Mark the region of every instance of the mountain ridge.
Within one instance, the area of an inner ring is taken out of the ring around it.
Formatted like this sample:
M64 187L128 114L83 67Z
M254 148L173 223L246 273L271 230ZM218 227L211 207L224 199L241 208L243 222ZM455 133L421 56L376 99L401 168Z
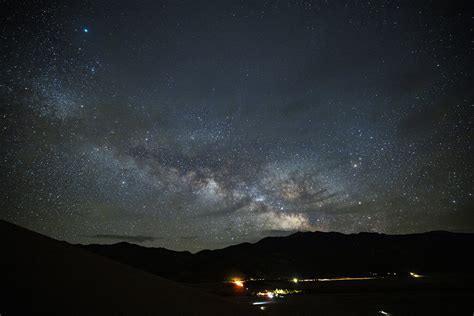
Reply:
M334 231L324 232L326 231L298 231L288 235L284 236L267 236L260 239L254 242L243 242L226 246L222 248L208 249L202 249L198 251L194 252L187 250L175 250L164 247L158 247L142 245L141 243L137 243L125 241L119 241L119 242L103 244L99 243L74 243L72 244L80 247L95 246L104 246L127 245L131 245L136 246L141 248L154 249L162 249L174 252L181 253L197 254L203 252L222 250L228 248L247 244L252 245L256 244L264 240L269 239L277 239L290 237L295 235L306 234L337 234L349 236L354 235L400 236L424 235L429 234L441 234L464 235L474 235L474 233L454 232L442 230L432 230L434 231L429 231L417 233L399 234L390 234L375 232L369 232L365 231L354 233L345 233Z
M336 232L317 232L299 232L286 236L266 237L254 243L242 243L215 250L203 250L196 253L174 251L163 248L150 248L137 245L130 247L122 243L110 245L77 245L93 252L170 279L188 282L222 281L236 275L244 277L267 278L289 277L296 275L307 277L318 275L339 275L401 272L406 274L410 271L437 273L447 273L451 271L470 271L469 267L474 265L474 261L466 250L474 245L474 234L437 231L422 233L395 235L367 232L348 234Z

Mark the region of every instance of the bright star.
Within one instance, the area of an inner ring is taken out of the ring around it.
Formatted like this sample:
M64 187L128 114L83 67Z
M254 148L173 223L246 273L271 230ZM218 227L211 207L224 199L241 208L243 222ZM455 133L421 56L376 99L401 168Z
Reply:
M84 33L88 33L89 32L88 28L84 28L83 31Z

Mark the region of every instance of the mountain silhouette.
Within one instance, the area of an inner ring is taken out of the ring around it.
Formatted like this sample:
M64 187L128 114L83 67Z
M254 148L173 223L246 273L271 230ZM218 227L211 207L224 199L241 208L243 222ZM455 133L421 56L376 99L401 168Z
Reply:
M474 257L469 253L474 243L474 234L454 233L442 231L424 233L401 235L389 235L374 233L345 234L332 232L299 232L286 237L267 237L255 243L244 243L217 250L204 250L196 253L172 251L164 248L149 248L124 242L110 245L81 245L82 248L154 274L174 280L188 282L221 281L234 276L261 278L290 278L296 276L302 278L351 275L366 275L370 273L397 273L408 276L411 271L419 273L455 273L470 272L474 264Z

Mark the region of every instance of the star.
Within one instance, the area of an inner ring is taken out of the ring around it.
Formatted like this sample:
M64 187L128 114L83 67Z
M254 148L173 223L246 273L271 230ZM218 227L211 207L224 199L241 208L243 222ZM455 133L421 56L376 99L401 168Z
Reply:
M2 111L0 116L2 136L1 217L73 242L91 242L81 235L104 233L105 226L113 232L140 235L145 231L164 231L171 237L155 245L191 251L226 246L233 240L253 241L274 231L323 230L350 233L369 230L385 233L407 233L437 229L473 229L473 215L465 211L472 207L471 114L474 102L471 91L471 43L468 36L461 36L471 17L454 6L449 13L427 6L404 10L377 10L367 19L367 9L329 0L317 9L302 8L299 1L286 1L284 6L241 3L233 19L220 18L230 14L225 6L204 6L200 10L183 3L166 12L166 19L142 19L152 12L164 12L163 3L151 0L147 5L119 0L113 2L89 1L78 7L65 1L64 10L45 0L30 8L13 1L3 40L1 79ZM198 238L181 239L183 228ZM97 27L103 39L95 39ZM389 8L387 0L379 6Z

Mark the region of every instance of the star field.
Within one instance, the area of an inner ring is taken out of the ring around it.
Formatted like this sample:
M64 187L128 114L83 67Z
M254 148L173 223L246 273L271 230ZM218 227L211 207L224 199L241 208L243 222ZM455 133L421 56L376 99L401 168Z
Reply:
M0 63L1 137L1 197L0 217L56 238L78 243L138 242L144 245L195 251L304 230L337 231L347 233L366 231L400 234L433 230L474 231L472 140L474 102L472 84L472 6L466 1L288 1L74 1L8 1L2 22Z

